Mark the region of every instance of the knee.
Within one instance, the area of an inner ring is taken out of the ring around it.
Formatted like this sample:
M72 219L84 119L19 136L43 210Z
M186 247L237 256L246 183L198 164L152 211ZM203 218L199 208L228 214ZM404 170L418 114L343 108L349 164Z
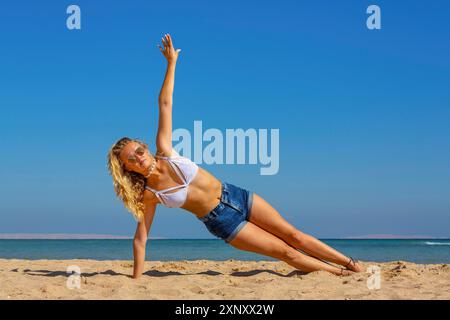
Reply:
M308 240L308 236L304 233L298 230L294 230L289 236L289 243L291 243L297 247L302 247L306 245Z

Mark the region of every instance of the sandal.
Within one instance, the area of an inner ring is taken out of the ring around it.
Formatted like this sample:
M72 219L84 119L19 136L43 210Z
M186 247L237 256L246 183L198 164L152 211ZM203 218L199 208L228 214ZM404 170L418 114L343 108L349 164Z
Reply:
M356 262L355 261L351 256L349 261L345 266L345 268L349 269L347 268L352 262L354 266L356 266Z

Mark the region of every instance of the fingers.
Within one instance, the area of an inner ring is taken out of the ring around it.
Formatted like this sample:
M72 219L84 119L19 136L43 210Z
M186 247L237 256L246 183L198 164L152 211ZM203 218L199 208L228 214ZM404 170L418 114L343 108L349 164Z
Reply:
M162 38L164 43L168 46L169 49L173 49L173 44L172 39L170 35L171 34L164 34L164 37Z
M172 40L170 34L166 34L166 38L170 47L173 48L173 45Z
M168 47L167 39L165 39L165 37L160 38L162 39L162 42L164 46L164 49L167 49Z
M171 54L172 52L176 52L177 54L182 50L180 49L175 50L173 46L172 38L171 38L170 34L164 34L162 38L161 38L164 48L162 48L159 44L158 46L160 50L163 54Z

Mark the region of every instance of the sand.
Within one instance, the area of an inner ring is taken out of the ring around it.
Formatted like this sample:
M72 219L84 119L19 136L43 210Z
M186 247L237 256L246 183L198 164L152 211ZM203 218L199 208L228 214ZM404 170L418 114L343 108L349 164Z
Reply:
M34 260L0 259L0 299L6 300L11 299L162 299L166 300L177 299L271 299L336 299L340 300L363 299L450 299L450 266L446 264L419 264L403 261L397 261L380 263L363 261L365 268L379 267L379 289L376 281L367 281L378 276L373 273L359 273L349 276L336 276L324 271L318 271L306 274L299 271L284 262L272 261L239 261L235 260L219 261L204 260L188 261L146 261L144 275L136 280L131 278L133 261L61 260ZM79 266L82 277L69 276L66 271L69 266Z

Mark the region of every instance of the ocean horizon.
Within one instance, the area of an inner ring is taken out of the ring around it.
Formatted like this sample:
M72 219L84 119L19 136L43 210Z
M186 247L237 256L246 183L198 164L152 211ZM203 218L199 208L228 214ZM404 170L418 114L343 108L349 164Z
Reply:
M133 240L129 239L0 239L0 259L23 259L38 260L42 259L55 260L83 259L106 260L133 260ZM329 239L321 238L322 241L346 255L365 261L381 262L394 261L407 261L417 263L450 263L450 238L394 239L345 239L339 238ZM222 261L231 259L238 260L250 260L259 261L263 260L276 261L274 258L250 252L239 250L227 244L222 239L150 239L147 243L146 260L151 261L198 260L217 260Z
M134 237L130 235L96 234L98 233L0 233L0 240L3 239L131 239ZM368 234L366 235L336 237L323 237L320 239L450 239L450 237L442 237L426 235L406 235L384 234ZM211 238L174 238L158 236L149 236L149 239L160 239L183 240L194 240L213 239Z

